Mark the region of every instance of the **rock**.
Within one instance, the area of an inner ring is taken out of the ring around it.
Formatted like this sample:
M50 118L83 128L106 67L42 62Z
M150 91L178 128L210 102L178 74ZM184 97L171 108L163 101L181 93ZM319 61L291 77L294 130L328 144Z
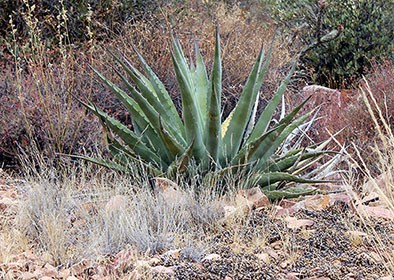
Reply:
M69 276L65 279L68 280L78 280L78 278L74 276Z
M266 195L263 193L259 187L254 187L244 191L246 199L248 199L252 204L254 209L269 206L270 204L270 202Z
M156 266L151 269L151 271L152 273L157 274L174 275L175 273L175 271L170 267L160 266Z
M276 250L281 250L283 247L283 241L279 240L276 241L270 244L271 247Z
M379 280L394 280L394 277L392 276L387 276L379 278Z
M150 267L150 265L149 261L143 260L137 260L134 265L135 265L136 268L149 267Z
M304 227L311 226L314 224L314 221L306 219L298 219L294 217L289 217L285 218L285 220L287 223L287 227L290 229L296 229Z
M329 207L330 205L330 196L328 195L316 195L312 196L308 196L304 201L304 205L305 209L309 210L320 211L325 209Z
M363 239L368 236L368 234L364 232L358 231L347 231L346 234L347 235L354 246L357 246L363 243Z
M210 254L206 256L202 259L202 262L207 261L216 261L221 260L221 256L217 254Z
M291 273L287 273L286 276L286 280L297 280L301 278L298 278L302 275L301 274L296 272L289 272Z
M71 273L70 269L62 269L59 273L59 277L63 279L65 279L69 277Z
M308 103L304 107L304 111L310 111L315 108L320 106L319 115L320 119L315 121L314 126L316 128L326 128L330 131L336 131L336 125L343 117L342 112L346 102L343 98L341 92L338 90L325 87L317 85L307 85L302 90L302 99L306 98L310 96L311 97ZM330 135L323 129L317 129L314 131L316 140L319 141L326 140Z
M259 253L261 254L257 254L256 257L264 262L264 263L268 265L269 263L270 265L271 259L268 253Z
M57 278L58 276L58 272L56 268L48 263L46 263L43 268L43 275L49 277L53 278Z
M161 262L160 259L156 258L151 258L148 262L149 265L152 266L156 266Z
M7 197L0 197L0 213L3 212L4 212L17 205L17 201L15 199Z
M169 256L174 259L176 260L180 258L181 254L181 250L179 249L175 249L177 250L170 250L164 253L163 255L165 256Z
M73 275L78 275L83 274L85 270L91 267L92 267L92 262L89 260L83 260L78 263L77 263L72 266L71 266L70 270Z
M247 199L245 194L244 190L242 190L236 195L235 200L235 205L237 209L237 214L247 215L253 208L253 202Z
M154 192L156 196L162 199L168 204L172 206L184 206L189 205L190 201L190 200L185 192L179 190L179 186L175 183L169 179L160 177L157 177L153 179L155 179L155 183Z
M35 275L33 273L29 272L21 272L19 276L19 279L26 280L34 279L35 277Z
M116 195L112 197L111 197L109 201L107 202L105 206L105 210L107 214L112 214L119 211L126 209L129 204L129 201L127 197L123 195Z
M284 261L280 263L279 265L282 269L286 269L284 268L288 267L289 263L288 261Z
M377 218L381 218L392 221L394 220L394 212L389 209L383 208L385 207L380 207L376 206L376 207L361 205L360 204L357 208L357 212L358 212L363 215L367 215L371 217Z

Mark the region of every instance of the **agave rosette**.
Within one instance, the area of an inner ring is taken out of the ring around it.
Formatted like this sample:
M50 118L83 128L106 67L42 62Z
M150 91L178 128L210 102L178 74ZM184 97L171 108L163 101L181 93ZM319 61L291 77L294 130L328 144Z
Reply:
M130 167L130 162L137 161L143 164L151 174L170 177L179 172L184 172L191 159L199 165L203 173L216 172L222 170L249 170L253 174L251 182L260 186L272 198L303 195L314 189L307 188L287 190L278 189L282 182L312 183L317 181L298 176L296 172L324 154L324 145L290 150L284 155L278 156L276 152L293 131L305 122L310 116L311 112L297 116L305 101L274 125L270 127L270 123L294 72L296 65L295 61L291 69L257 120L256 115L260 89L267 71L273 43L269 48L261 48L237 104L227 118L222 120L221 107L222 85L222 67L219 32L217 30L213 67L209 77L204 61L197 44L195 44L195 62L189 65L181 47L179 40L172 36L172 59L182 99L182 118L178 113L170 95L161 81L137 50L135 51L143 68L143 73L134 67L127 59L120 55L113 55L127 75L117 72L127 88L127 93L99 72L93 69L101 80L108 86L127 109L132 119L133 129L128 127L98 108L92 103L81 103L98 116L107 132L109 148L114 157L112 161L84 158L98 164L114 169L127 172Z

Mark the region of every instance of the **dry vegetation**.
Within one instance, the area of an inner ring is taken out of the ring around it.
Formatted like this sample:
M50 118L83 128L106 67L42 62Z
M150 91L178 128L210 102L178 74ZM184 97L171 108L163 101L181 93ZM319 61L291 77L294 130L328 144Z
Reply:
M100 71L115 79L115 72L107 64L113 60L106 50L120 51L133 60L131 44L135 44L164 82L177 102L178 94L169 56L169 20L186 47L197 37L204 57L212 57L215 23L220 23L223 42L225 115L233 107L260 45L271 40L273 29L268 20L263 23L238 7L206 6L196 3L181 16L177 7L167 7L158 18L127 24L121 34L98 39L88 34L88 42L82 47L67 45L67 21L60 16L56 35L61 39L57 46L47 46L33 17L26 14L25 19L30 29L26 41L21 41L16 37L9 41L0 69L0 161L5 169L0 169L0 279L11 279L89 279L318 279L394 279L394 174L393 95L394 67L392 62L376 64L364 80L353 84L358 88L345 91L349 98L340 120L332 119L332 127L345 130L338 138L338 146L344 145L347 151L346 161L342 165L344 177L338 186L321 186L324 193L295 200L271 202L263 201L263 196L240 190L235 177L224 178L229 191L225 196L215 188L215 178L201 182L196 176L186 179L181 177L175 182L148 177L137 164L134 173L127 176L62 156L58 153L106 155L98 121L77 104L73 97L88 98L125 123L130 124L130 119L105 87L97 81L88 65L92 65ZM287 71L293 53L278 37L269 74L259 96L263 100L268 99ZM303 81L294 84L292 91L300 90ZM299 95L286 98L294 103Z

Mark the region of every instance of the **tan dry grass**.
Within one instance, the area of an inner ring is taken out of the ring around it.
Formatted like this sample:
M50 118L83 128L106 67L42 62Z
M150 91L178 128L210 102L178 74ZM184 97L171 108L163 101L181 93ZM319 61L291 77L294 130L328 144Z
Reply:
M394 134L385 116L390 116L390 112L383 112L384 108L380 107L366 79L365 79L365 87L361 88L362 98L368 110L370 117L381 143L379 146L376 142L374 147L371 147L371 151L378 160L371 166L367 164L362 156L358 147L354 144L355 155L348 154L351 163L355 168L352 169L347 184L354 186L357 182L353 180L357 175L351 173L357 173L361 171L364 177L364 182L360 189L360 193L355 193L356 205L356 209L362 222L367 229L368 235L373 236L373 242L378 253L384 260L385 267L389 271L394 271L394 250L381 239L374 228L374 222L372 221L369 213L363 205L365 201L364 197L371 196L378 200L376 204L377 210L386 211L394 218ZM381 175L377 177L373 175L372 169L378 170Z

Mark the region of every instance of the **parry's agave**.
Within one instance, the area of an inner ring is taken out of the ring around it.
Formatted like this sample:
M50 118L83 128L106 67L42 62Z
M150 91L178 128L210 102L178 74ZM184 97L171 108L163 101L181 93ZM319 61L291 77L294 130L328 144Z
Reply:
M311 112L295 118L305 102L286 115L274 126L270 127L274 112L280 102L296 66L296 61L287 76L282 82L272 99L265 108L259 118L255 121L258 102L258 94L268 67L273 45L261 49L244 87L238 103L227 118L222 122L221 106L222 84L222 67L219 32L217 30L214 60L211 74L208 78L207 70L197 44L195 46L195 63L189 66L178 39L172 36L172 59L182 99L182 119L179 115L173 102L163 84L135 48L135 51L143 67L143 73L138 70L126 59L120 55L113 55L129 78L118 72L127 89L127 93L94 69L98 76L114 93L130 113L133 126L132 130L104 112L91 103L84 105L99 117L108 135L109 148L113 156L113 161L89 159L94 162L113 169L127 171L130 161L140 161L152 174L170 176L178 172L183 172L191 159L197 163L204 174L213 171L246 169L252 173L254 182L273 197L280 197L286 195L298 195L306 190L293 189L293 193L277 189L281 182L309 183L314 181L295 175L300 166L305 166L305 162L316 159L324 153L319 149L294 149L280 156L275 153L293 131L306 121Z

